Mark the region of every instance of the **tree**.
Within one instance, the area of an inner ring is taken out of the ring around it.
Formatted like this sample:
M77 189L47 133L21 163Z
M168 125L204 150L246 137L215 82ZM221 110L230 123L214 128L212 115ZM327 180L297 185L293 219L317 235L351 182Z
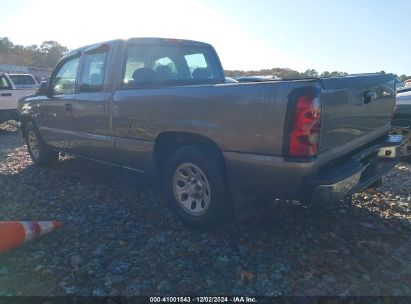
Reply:
M39 46L35 45L25 46L19 45L15 45L6 37L2 39L0 37L0 63L30 66L46 68L53 68L61 57L69 50L66 47L55 41L45 41Z
M401 80L401 82L407 81L406 80L410 77L404 74L400 76L399 75L399 79Z
M59 43L55 41L45 41L40 45L39 49L41 53L45 55L43 58L44 58L43 66L49 68L53 68L61 57L68 51L67 47L63 46Z
M321 73L320 77L327 78L327 77L331 77L331 73L328 71L323 71L325 72Z
M330 72L328 71L324 71L321 75L321 77L338 77L347 76L348 74L349 73L337 71Z
M8 39L10 38L7 37L0 39L0 54L1 54L5 53L9 51L13 48L13 43Z
M306 77L309 78L317 78L319 77L319 73L314 69L309 69L307 70L302 74Z
M331 73L331 77L339 77L346 76L349 74L345 72L334 71L332 72Z

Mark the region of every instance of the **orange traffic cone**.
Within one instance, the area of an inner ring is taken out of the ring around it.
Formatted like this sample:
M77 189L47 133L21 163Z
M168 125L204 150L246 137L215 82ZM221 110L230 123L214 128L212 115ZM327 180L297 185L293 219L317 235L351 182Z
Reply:
M61 223L57 221L37 221L33 222L25 221L0 221L0 253L8 251L26 242L50 232L60 227L61 227Z

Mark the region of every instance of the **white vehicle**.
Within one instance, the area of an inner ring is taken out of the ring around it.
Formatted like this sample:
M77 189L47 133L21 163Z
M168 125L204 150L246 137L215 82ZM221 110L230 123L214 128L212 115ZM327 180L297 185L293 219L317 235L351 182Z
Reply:
M17 102L22 98L28 95L34 94L37 90L35 88L27 89L16 89L15 85L9 76L5 73L0 73L0 123L13 119L17 119Z
M411 90L402 90L397 94L396 99L396 106L392 122L393 130L392 134L398 134L403 136L404 138L399 151L399 155L403 161L411 161Z
M7 75L11 78L11 79L17 89L36 89L38 88L38 84L33 75L29 74L11 74L11 73Z

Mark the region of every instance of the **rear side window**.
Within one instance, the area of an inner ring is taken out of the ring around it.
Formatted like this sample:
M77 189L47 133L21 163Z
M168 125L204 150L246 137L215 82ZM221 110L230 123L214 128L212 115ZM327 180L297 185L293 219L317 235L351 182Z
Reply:
M102 52L100 53L85 54L84 58L82 71L80 79L80 91L85 92L95 92L99 91L103 88L105 71L106 70L107 52Z
M186 45L185 44L153 44L131 45L127 49L123 80L123 88L135 88L143 86L176 85L223 83L223 76L215 54L210 48Z
M11 89L11 85L7 78L4 76L0 76L0 90L4 90Z
M79 57L75 57L65 61L63 64L61 64L51 81L52 85L52 92L55 94L65 94L74 93L75 89L75 84L77 76L79 61Z

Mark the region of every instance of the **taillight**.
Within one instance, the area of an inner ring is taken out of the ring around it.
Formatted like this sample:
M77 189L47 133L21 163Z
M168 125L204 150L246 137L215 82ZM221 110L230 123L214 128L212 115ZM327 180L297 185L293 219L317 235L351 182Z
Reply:
M295 107L290 136L290 141L289 152L290 156L301 157L308 157L315 156L318 152L318 148L321 125L321 105L319 97L307 96L302 96L297 99Z

